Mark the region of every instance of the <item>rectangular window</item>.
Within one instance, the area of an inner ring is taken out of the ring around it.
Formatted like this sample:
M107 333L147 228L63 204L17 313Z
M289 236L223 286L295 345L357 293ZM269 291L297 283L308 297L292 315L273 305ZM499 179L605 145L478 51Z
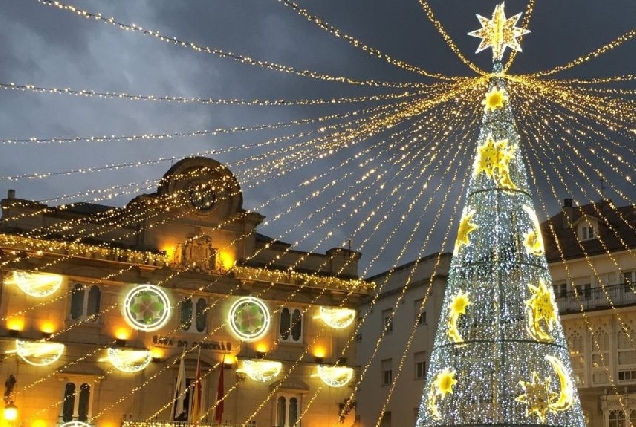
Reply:
M581 226L580 231L580 236L581 240L587 240L594 239L595 237L595 230L593 226L588 224L589 225L585 225Z
M628 371L619 371L618 374L618 380L622 382L631 382L636 380L636 370L632 370Z
M384 413L381 420L380 427L391 427L391 413L392 412L388 411Z
M618 363L620 365L636 365L636 349L631 344L631 338L623 331L619 331L617 337Z
M425 379L426 373L426 351L416 352L414 355L415 379Z
M562 283L557 283L553 285L554 293L556 298L565 298L567 295L567 287L565 282L560 282Z
M587 300L591 299L592 293L592 288L591 283L585 283L587 284L580 285L576 285L575 287L578 298Z
M387 333L391 333L393 330L393 310L391 309L387 309L382 311L382 322L383 327L386 332Z
M632 293L636 292L636 281L635 274L636 272L632 271L630 272L623 272L623 284L624 292L628 293Z
M389 385L391 384L393 380L392 371L392 359L386 359L381 361L381 373L382 385Z
M418 326L421 325L426 324L426 311L422 311L420 314L420 310L422 305L423 299L419 299L415 301L414 302L414 317Z
M301 309L297 307L283 307L280 312L279 333L280 341L288 343L303 343L303 313Z
M362 343L362 335L363 334L360 333L356 334L356 342L360 343L361 341Z

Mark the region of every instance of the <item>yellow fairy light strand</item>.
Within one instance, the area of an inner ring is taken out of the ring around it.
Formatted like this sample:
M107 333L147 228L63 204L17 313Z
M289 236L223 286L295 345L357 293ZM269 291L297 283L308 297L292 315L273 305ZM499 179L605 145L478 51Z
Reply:
M223 58L229 58L243 64L251 65L272 70L325 81L330 81L362 86L393 87L401 88L406 87L416 87L422 85L418 83L399 83L371 80L361 80L340 76L334 76L324 73L302 70L268 61L256 59L250 57L219 49L199 45L193 42L182 40L176 37L164 36L159 31L143 28L135 24L126 24L113 17L105 17L100 13L95 13L84 10L72 5L53 0L37 0L40 4L57 8L77 15L90 20L102 22L123 30L154 37L163 42L190 49L200 53L211 54Z
M475 65L465 57L448 34L441 23L436 17L432 9L426 0L418 0L424 10L427 17L437 30L453 53L466 65L474 72L479 75L486 75L486 73Z

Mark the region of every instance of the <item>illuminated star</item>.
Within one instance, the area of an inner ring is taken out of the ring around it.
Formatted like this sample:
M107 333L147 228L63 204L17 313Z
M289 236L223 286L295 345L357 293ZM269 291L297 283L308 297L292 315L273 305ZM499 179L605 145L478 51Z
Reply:
M495 141L491 133L478 149L477 155L475 160L474 171L475 176L482 172L492 179L501 187L505 189L512 190L516 189L516 185L512 181L509 174L509 162L513 159L516 149L514 145L510 146L507 139Z
M556 393L550 391L550 379L548 376L542 381L537 372L532 372L532 382L520 381L519 384L524 388L524 394L518 396L515 400L519 402L527 404L526 411L526 416L535 415L539 418L540 422L545 422L546 416L549 409L549 402L556 397Z
M493 53L493 59L498 61L502 59L506 47L516 51L521 51L521 49L518 38L530 32L528 30L521 28L515 26L521 15L521 13L506 19L504 9L504 2L496 6L491 19L489 19L478 14L476 15L482 27L467 34L482 39L477 49L476 53L491 47Z
M528 309L528 332L535 338L542 341L553 341L553 338L547 333L552 331L557 322L557 313L551 290L547 286L544 280L540 278L538 287L528 283L532 296L525 302ZM545 328L541 325L543 320Z
M453 389L457 381L455 378L456 372L449 369L445 369L435 376L434 385L436 389L436 394L443 398L448 394L453 394Z
M471 304L469 297L469 293L464 293L461 289L457 294L453 296L449 305L449 310L452 315L458 315L465 314L467 306Z
M469 234L473 231L479 227L471 222L474 215L475 211L469 208L464 210L464 212L460 221L457 237L454 250L454 255L457 255L462 246L467 246L469 243Z
M530 230L526 233L524 233L524 245L526 249L527 253L537 256L542 256L544 253L544 249L541 235L534 230Z
M508 97L505 91L499 89L498 87L494 86L486 95L484 100L482 102L485 108L485 112L491 112L495 110L504 106L504 103L508 101Z

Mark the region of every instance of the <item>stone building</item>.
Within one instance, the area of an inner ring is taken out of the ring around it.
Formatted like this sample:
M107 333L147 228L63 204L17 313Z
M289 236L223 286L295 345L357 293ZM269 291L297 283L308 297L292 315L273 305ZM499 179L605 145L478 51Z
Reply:
M542 223L546 254L553 281L553 288L571 355L574 374L588 426L599 427L627 427L636 423L636 210L634 206L616 207L608 200L574 207L571 199L565 199L562 211ZM405 265L372 278L378 287L378 293L366 298L360 308L360 314L369 313L358 337L357 363L364 366L373 354L373 360L357 394L359 425L365 427L375 426L398 369L413 323L417 323L413 341L402 364L401 373L381 422L381 427L414 425L424 386L424 375L439 318L451 254L445 254L438 265L436 254ZM416 308L428 292L422 320L416 317ZM411 283L406 291L402 292L406 283ZM377 338L384 335L379 345Z
M194 157L179 161L164 175L155 193L138 196L122 208L87 203L53 206L18 198L12 190L1 203L0 253L2 281L0 312L1 378L5 379L5 407L17 409L17 420L8 422L37 427L96 425L101 427L200 424L267 426L292 426L301 416L303 427L355 422L348 399L353 382L355 309L373 285L358 278L357 267L360 253L336 247L323 254L297 251L290 245L257 232L264 216L243 209L240 185L228 168L212 159Z

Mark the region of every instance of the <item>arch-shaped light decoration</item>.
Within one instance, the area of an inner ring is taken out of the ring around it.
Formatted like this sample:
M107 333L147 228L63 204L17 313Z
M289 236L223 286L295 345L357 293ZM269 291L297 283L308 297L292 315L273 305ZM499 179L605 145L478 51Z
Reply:
M163 289L158 286L147 284L142 284L133 288L125 297L122 309L124 317L133 328L144 331L156 331L165 325L169 320L171 313L171 305L169 297Z
M139 372L146 368L152 360L152 351L147 350L121 349L109 348L107 351L108 357L108 361L117 369L122 372L132 373Z
M282 364L281 362L266 360L243 360L241 368L237 369L237 372L244 372L247 376L253 380L264 382L270 381L279 375L282 368Z
M59 427L91 427L91 425L87 423L79 421L70 421L60 425Z
M40 273L32 273L21 271L13 271L13 275L9 280L9 282L14 284L27 295L38 298L42 298L50 296L56 292L61 287L63 280L63 276L54 274Z
M242 340L247 341L253 341L259 339L268 331L271 321L271 317L268 309L265 303L260 299L253 297L243 297L235 301L230 308L228 315L228 324L233 333Z
M322 305L319 309L319 313L318 317L320 318L329 326L336 329L340 329L345 328L351 324L354 320L356 315L356 311L352 309L347 308L335 307L322 307Z
M46 366L51 364L58 360L64 352L65 346L64 344L45 341L29 341L18 339L16 339L15 346L15 350L9 351L14 352L23 360L29 364L35 366Z
M333 387L340 387L344 386L352 379L353 373L353 368L342 366L327 366L320 365L318 368L318 375L323 382L327 385Z

